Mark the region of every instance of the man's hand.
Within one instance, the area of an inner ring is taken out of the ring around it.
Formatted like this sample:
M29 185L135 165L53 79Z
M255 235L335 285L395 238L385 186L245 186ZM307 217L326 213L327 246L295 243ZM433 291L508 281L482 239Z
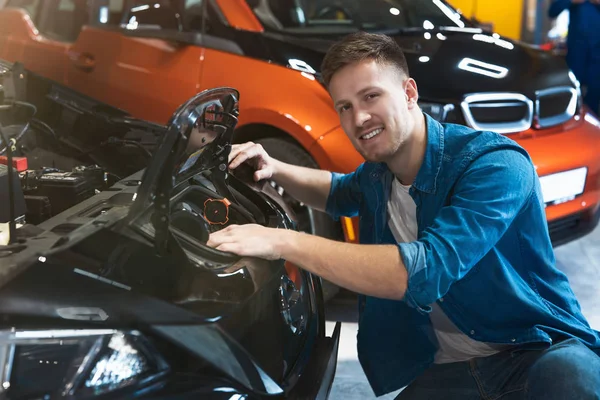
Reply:
M250 165L254 170L253 179L257 182L266 179L271 179L274 173L274 167L275 161L271 158L260 144L256 144L252 142L249 142L237 145L233 145L229 157L229 167L232 171L243 163Z
M590 0L591 3L595 5L600 5L600 0Z
M588 0L571 0L571 3L574 4L581 4L585 2L586 1ZM591 3L596 3L597 5L598 1L599 0L590 0L593 2Z
M271 260L276 260L281 258L280 244L283 238L289 231L283 229L269 228L254 224L248 224L246 225L231 225L210 235L207 245L221 251L233 253L242 256L256 257Z
M339 242L324 238L287 229L268 228L250 223L249 225L233 225L210 235L207 245L222 251L229 252L242 256L273 260L284 259L307 271L315 274L340 286L355 292L378 297L399 300L403 298L408 285L407 272L396 245L362 245Z

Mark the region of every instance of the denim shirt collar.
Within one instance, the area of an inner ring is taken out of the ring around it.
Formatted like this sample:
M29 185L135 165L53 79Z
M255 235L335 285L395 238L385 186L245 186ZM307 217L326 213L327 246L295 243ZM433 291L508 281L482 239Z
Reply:
M443 126L427 114L423 112L426 124L427 144L423 162L412 186L419 191L431 194L435 194L437 187L437 181L441 168L444 155L444 130Z

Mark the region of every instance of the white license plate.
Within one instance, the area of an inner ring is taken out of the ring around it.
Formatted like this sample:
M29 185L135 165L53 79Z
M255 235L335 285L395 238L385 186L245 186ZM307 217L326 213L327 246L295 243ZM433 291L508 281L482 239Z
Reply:
M587 167L584 167L576 169L540 177L541 187L544 201L546 204L553 203L559 203L571 200L577 196L583 193L587 174Z

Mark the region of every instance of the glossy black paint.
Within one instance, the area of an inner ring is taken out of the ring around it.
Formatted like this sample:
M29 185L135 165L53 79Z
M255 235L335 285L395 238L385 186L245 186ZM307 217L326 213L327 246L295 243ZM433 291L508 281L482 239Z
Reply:
M568 69L563 60L548 53L520 43L504 39L497 39L485 33L462 32L442 30L416 31L392 35L405 52L411 75L417 82L422 99L430 101L449 102L461 101L465 94L492 91L505 91L522 93L533 99L535 90L559 85L574 86L567 75ZM303 38L267 33L265 37L265 43L271 51L272 60L286 67L289 59L301 59L318 71L325 53L336 38ZM470 58L509 69L506 78L498 79L463 70L457 67L463 58ZM488 40L503 40L505 45L514 48L508 49L495 44L473 39L484 37ZM418 61L423 57L429 57L427 62ZM446 39L440 41L438 34Z
M523 94L530 98L535 98L535 91L554 86L574 86L568 75L569 70L563 58L529 45L486 32L476 28L450 29L444 27L432 29L412 29L382 32L393 37L405 52L411 75L417 82L422 100L444 103L456 103L462 101L466 94L485 92L514 92ZM293 34L280 31L266 31L262 33L248 32L231 28L212 20L210 34L236 44L244 56L275 63L288 68L290 59L303 60L318 73L324 56L331 45L343 36L328 34ZM508 69L507 76L499 79L460 69L458 65L465 57ZM205 46L226 51L226 48L204 41Z
M243 173L224 177L220 168L227 156L228 136L219 136L204 149L190 173L180 176L175 171L184 171L177 162L169 164L170 157L179 162L191 136L188 128L196 123L197 114L178 111L167 129L128 118L126 125L140 129L161 130L163 151L156 152L149 168L122 179L111 187L37 226L27 228L18 248L0 247L0 330L21 329L112 329L141 331L171 366L168 373L145 385L126 388L105 398L199 398L229 399L233 394L248 395L249 399L294 397L305 393L311 398L327 398L336 364L339 326L333 339L325 336L320 280L299 269L295 282L299 285L300 302L288 306L288 319L282 314L281 283L289 278L283 262L238 257L206 248L197 253L206 261L230 265L228 270L204 268L192 263L183 251L181 238L168 229L165 238L165 251L160 254L151 235L140 229L156 203L175 211L181 202L194 203L221 196L209 186L226 185L237 205L231 205L230 223L243 223L237 218L256 218L257 223L290 230L295 224L293 215L270 185L262 186L246 181ZM76 93L61 87L62 96L55 97L52 108L65 106L84 111ZM41 85L44 92L32 98L52 98L57 89L51 85ZM87 110L90 125L110 117ZM154 200L162 194L167 194L167 201L158 203ZM298 313L302 313L303 323L290 326L290 322L298 322ZM67 130L60 133L65 137L75 134ZM121 125L126 115L116 117ZM49 106L41 101L39 109ZM178 168L159 168L168 165Z

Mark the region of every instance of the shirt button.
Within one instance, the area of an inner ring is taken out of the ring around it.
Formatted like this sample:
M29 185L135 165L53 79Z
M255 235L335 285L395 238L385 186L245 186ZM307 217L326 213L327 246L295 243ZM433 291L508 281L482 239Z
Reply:
M473 331L472 329L470 332L471 335L474 335L475 333L474 329Z
M513 343L517 341L515 340L517 339L513 338L511 340Z
M443 297L439 299L440 302L444 302L444 298Z

